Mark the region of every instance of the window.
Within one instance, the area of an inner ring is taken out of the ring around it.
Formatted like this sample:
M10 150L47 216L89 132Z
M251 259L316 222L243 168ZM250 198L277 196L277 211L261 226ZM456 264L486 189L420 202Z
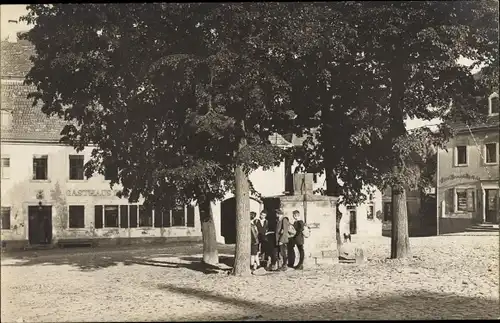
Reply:
M85 227L85 223L84 206L80 205L70 205L69 208L69 228L83 228Z
M33 179L36 180L47 180L48 178L48 166L47 159L48 161L48 156L44 155L44 156L33 157Z
M137 205L131 205L129 210L130 218L130 228L136 228L138 225L138 219L137 215L138 209Z
M152 209L141 205L139 208L139 227L152 227Z
M467 211L467 192L465 191L458 191L457 189L456 193L457 207L457 211Z
M127 228L129 227L128 210L129 206L127 205L121 205L120 208L120 228Z
M1 207L1 229L5 230L9 230L10 228L10 207Z
M189 205L188 207L187 205L187 227L195 227L195 210L194 206Z
M171 211L169 210L163 210L162 213L162 223L163 227L171 227Z
M163 227L162 214L162 212L160 208L156 209L155 208L154 217L154 227L159 228Z
M172 226L186 226L185 221L185 216L184 207L177 207L173 210L172 211Z
M1 177L2 179L6 179L10 178L10 160L11 159L2 157L1 160Z
M104 227L109 228L117 228L118 226L118 206L105 205L104 210Z
M103 228L103 207L100 205L96 205L98 206L95 206L94 227L95 229L99 229Z
M456 149L456 165L458 166L463 165L467 165L467 146L457 146Z
M84 156L82 155L70 155L69 158L69 176L70 180L83 180L84 178Z
M475 211L475 193L474 189L456 189L455 192L455 210L459 212L470 212Z
M493 93L489 98L489 113L490 115L494 115L499 113L499 97L497 93Z
M384 221L392 221L392 202L385 202L384 205Z
M497 147L498 147L497 143L487 143L485 146L486 163L491 164L493 164L497 163L497 154L498 156Z
M367 212L367 219L369 220L373 220L374 218L374 206L369 206Z

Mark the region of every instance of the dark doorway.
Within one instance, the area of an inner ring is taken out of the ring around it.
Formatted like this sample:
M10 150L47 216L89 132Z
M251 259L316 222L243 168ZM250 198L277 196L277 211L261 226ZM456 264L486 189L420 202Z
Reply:
M221 234L225 240L225 244L236 244L236 201L234 197L230 197L232 198L227 199L221 203ZM250 211L254 211L258 214L260 207L260 202L256 199L250 196ZM250 222L250 213L247 218Z
M351 210L349 211L350 219L349 226L350 230L350 234L356 234L357 232L357 217L356 212L355 210Z
M497 215L498 213L498 190L496 189L485 189L485 195L486 193L485 200L486 203L485 208L486 208L485 213L486 222L497 223L498 223Z
M50 244L52 241L52 206L28 206L28 219L29 217L28 228L29 242L31 245L42 244Z
M225 239L225 244L234 244L236 241L236 203L235 198L229 198L221 203L221 234Z
M267 213L267 217L269 228L268 226L269 231L273 231L273 233L276 229L277 223L277 219L276 210L280 209L281 204L281 200L278 198L274 198L270 197L272 198L265 198L263 199L264 211L265 209Z

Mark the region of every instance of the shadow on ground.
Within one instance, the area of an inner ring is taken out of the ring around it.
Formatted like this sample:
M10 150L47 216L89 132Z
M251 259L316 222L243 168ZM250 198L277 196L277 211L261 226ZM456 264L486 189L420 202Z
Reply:
M45 250L38 252L34 251L13 253L12 254L2 255L2 266L22 266L45 265L68 265L76 267L83 271L93 271L113 266L115 266L120 263L127 265L137 264L151 266L159 266L173 268L186 268L192 270L199 271L208 274L220 272L220 267L215 267L201 263L201 257L194 256L203 252L202 245L198 244L191 245L180 245L160 247L153 247L109 249L73 248L71 250L57 251ZM219 253L234 253L234 245L218 245ZM165 257L178 257L182 262L176 262L152 260L152 258L162 258ZM230 267L232 266L232 257L222 256L219 257L221 263Z
M263 302L247 300L213 293L194 288L179 287L172 284L159 284L158 289L198 298L203 301L226 304L238 308L238 313L207 313L202 316L191 315L187 314L182 317L165 317L163 321L178 321L247 320L338 320L363 319L378 320L445 319L495 319L500 318L499 301L485 298L477 298L426 292L412 292L404 295L377 296L356 298L351 301L342 301L334 300L316 303L308 303L305 299L303 304L296 304L289 306L276 306Z
M178 262L164 261L144 259L132 259L123 263L126 265L137 265L153 266L171 268L185 268L190 270L197 271L201 272L205 274L218 274L222 272L229 272L234 264L234 256L227 256L219 255L219 265L214 265L206 264L202 262L202 257L188 256L182 256L178 257L178 259L185 262L180 263ZM176 255L169 255L174 257Z

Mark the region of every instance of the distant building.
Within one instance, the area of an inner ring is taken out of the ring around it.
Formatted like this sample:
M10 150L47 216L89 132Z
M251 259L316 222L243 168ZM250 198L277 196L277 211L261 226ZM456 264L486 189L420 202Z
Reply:
M407 189L406 192L407 202L406 200L409 231L409 236L418 236L437 235L436 205L435 188L429 188L424 190L413 190ZM390 236L391 232L393 210L392 209L392 192L390 188L383 191L382 199L383 207L383 236Z
M458 134L448 142L445 149L438 150L438 161L437 202L439 221L439 234L458 232L463 231L472 225L480 223L499 223L499 217L499 100L498 93L492 93L488 99L488 106L483 110L487 110L488 116L485 122L468 125L464 124L453 124Z

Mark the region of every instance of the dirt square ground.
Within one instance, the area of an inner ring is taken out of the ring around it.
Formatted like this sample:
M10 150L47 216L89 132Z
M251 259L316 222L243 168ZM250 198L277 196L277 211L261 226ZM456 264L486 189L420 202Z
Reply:
M241 278L229 276L224 271L201 267L199 263L201 250L200 245L107 250L82 250L27 252L1 257L1 322L63 322L104 321L262 320L415 319L500 319L499 300L499 236L442 236L410 239L413 256L411 260L402 261L388 260L390 252L390 239L381 237L358 240L353 236L353 245L362 246L368 261L363 265L339 264L332 267L314 268ZM221 249L221 262L231 262L234 247L226 246Z

